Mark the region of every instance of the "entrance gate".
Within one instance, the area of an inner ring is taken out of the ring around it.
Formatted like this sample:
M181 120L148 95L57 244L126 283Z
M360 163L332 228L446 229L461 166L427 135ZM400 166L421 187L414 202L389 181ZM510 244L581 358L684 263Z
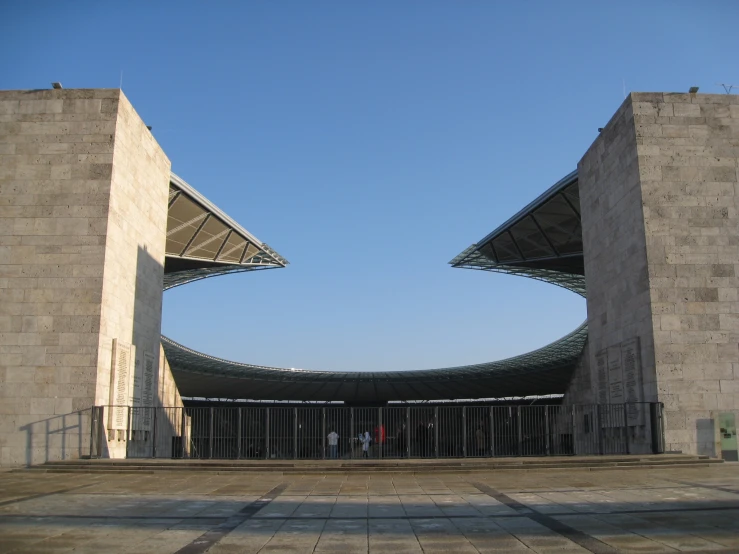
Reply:
M634 453L661 453L663 449L662 403L636 403L603 405L465 405L362 407L193 407L177 408L155 407L125 407L127 414L126 429L106 429L111 411L122 409L115 406L97 406L92 409L91 457L105 457L106 436L109 442L125 440L127 458L256 459L329 459L334 454L328 443L328 435L335 432L339 437L335 455L337 459L382 458L432 458L627 454ZM365 450L362 439L367 432L371 440Z

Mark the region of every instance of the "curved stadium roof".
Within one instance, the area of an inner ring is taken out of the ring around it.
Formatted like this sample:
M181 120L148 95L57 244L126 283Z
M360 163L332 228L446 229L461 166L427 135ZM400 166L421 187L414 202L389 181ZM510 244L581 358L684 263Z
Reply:
M226 398L260 400L342 401L354 403L371 403L395 400L430 400L487 398L564 393L587 337L587 324L583 324L574 331L551 344L523 355L494 362L438 369L385 372L335 372L277 368L228 361L194 351L163 336L162 343L180 393L186 397ZM577 172L572 172L494 231L450 261L451 266L519 275L545 281L585 295ZM164 284L165 290L192 281L223 274L287 266L287 261L236 223L181 179L173 174L171 181Z

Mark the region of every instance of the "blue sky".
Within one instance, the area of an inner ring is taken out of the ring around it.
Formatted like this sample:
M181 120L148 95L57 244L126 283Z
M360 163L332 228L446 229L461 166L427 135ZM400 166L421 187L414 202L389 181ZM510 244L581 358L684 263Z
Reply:
M47 88L52 80L70 87L118 87L123 72L123 89L171 159L173 170L291 262L288 268L207 280L165 293L163 333L188 346L223 358L274 366L344 370L419 369L482 362L508 357L545 345L572 330L585 318L585 301L565 290L525 279L450 268L446 262L478 240L571 170L623 99L624 82L627 91L685 91L695 84L704 92L722 92L717 82L738 83L739 1L724 1L398 2L106 2L0 2L0 89Z

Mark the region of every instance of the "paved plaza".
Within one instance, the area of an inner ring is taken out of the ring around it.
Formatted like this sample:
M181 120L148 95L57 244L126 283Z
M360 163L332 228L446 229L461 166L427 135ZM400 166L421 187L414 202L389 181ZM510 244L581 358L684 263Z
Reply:
M365 474L299 475L165 471L151 474L120 473L116 474L0 472L0 552L5 553L165 553L370 552L412 553L539 552L639 552L712 551L739 552L739 464L723 464L710 467L615 470L486 471L461 474Z

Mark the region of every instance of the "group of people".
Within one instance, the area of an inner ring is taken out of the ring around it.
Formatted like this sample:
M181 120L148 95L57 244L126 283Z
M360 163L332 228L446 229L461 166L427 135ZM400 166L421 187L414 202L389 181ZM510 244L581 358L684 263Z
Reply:
M338 456L338 443L340 436L334 429L327 435L329 450L329 457L335 460ZM362 457L369 458L369 452L372 441L372 437L368 431L364 431L364 433L360 433L357 437L362 449ZM379 428L375 428L375 434L382 443L384 443L385 435L384 425Z
M329 450L329 458L334 459L338 458L338 443L340 436L334 429L327 435ZM358 435L358 439L362 447L363 457L369 457L369 450L372 440L369 432L367 431Z
M419 455L424 456L430 455L434 445L434 427L433 422L419 424L415 434ZM367 430L359 434L357 438L358 443L361 447L362 457L369 458L372 444L373 442L384 445L386 441L385 426L381 425L374 428L374 436ZM487 437L481 425L474 430L474 441L472 445L475 455L484 455L488 448ZM399 426L395 435L395 447L399 456L404 457L407 453L407 429L405 424ZM338 446L340 435L333 429L328 435L329 458L334 459L338 458Z

